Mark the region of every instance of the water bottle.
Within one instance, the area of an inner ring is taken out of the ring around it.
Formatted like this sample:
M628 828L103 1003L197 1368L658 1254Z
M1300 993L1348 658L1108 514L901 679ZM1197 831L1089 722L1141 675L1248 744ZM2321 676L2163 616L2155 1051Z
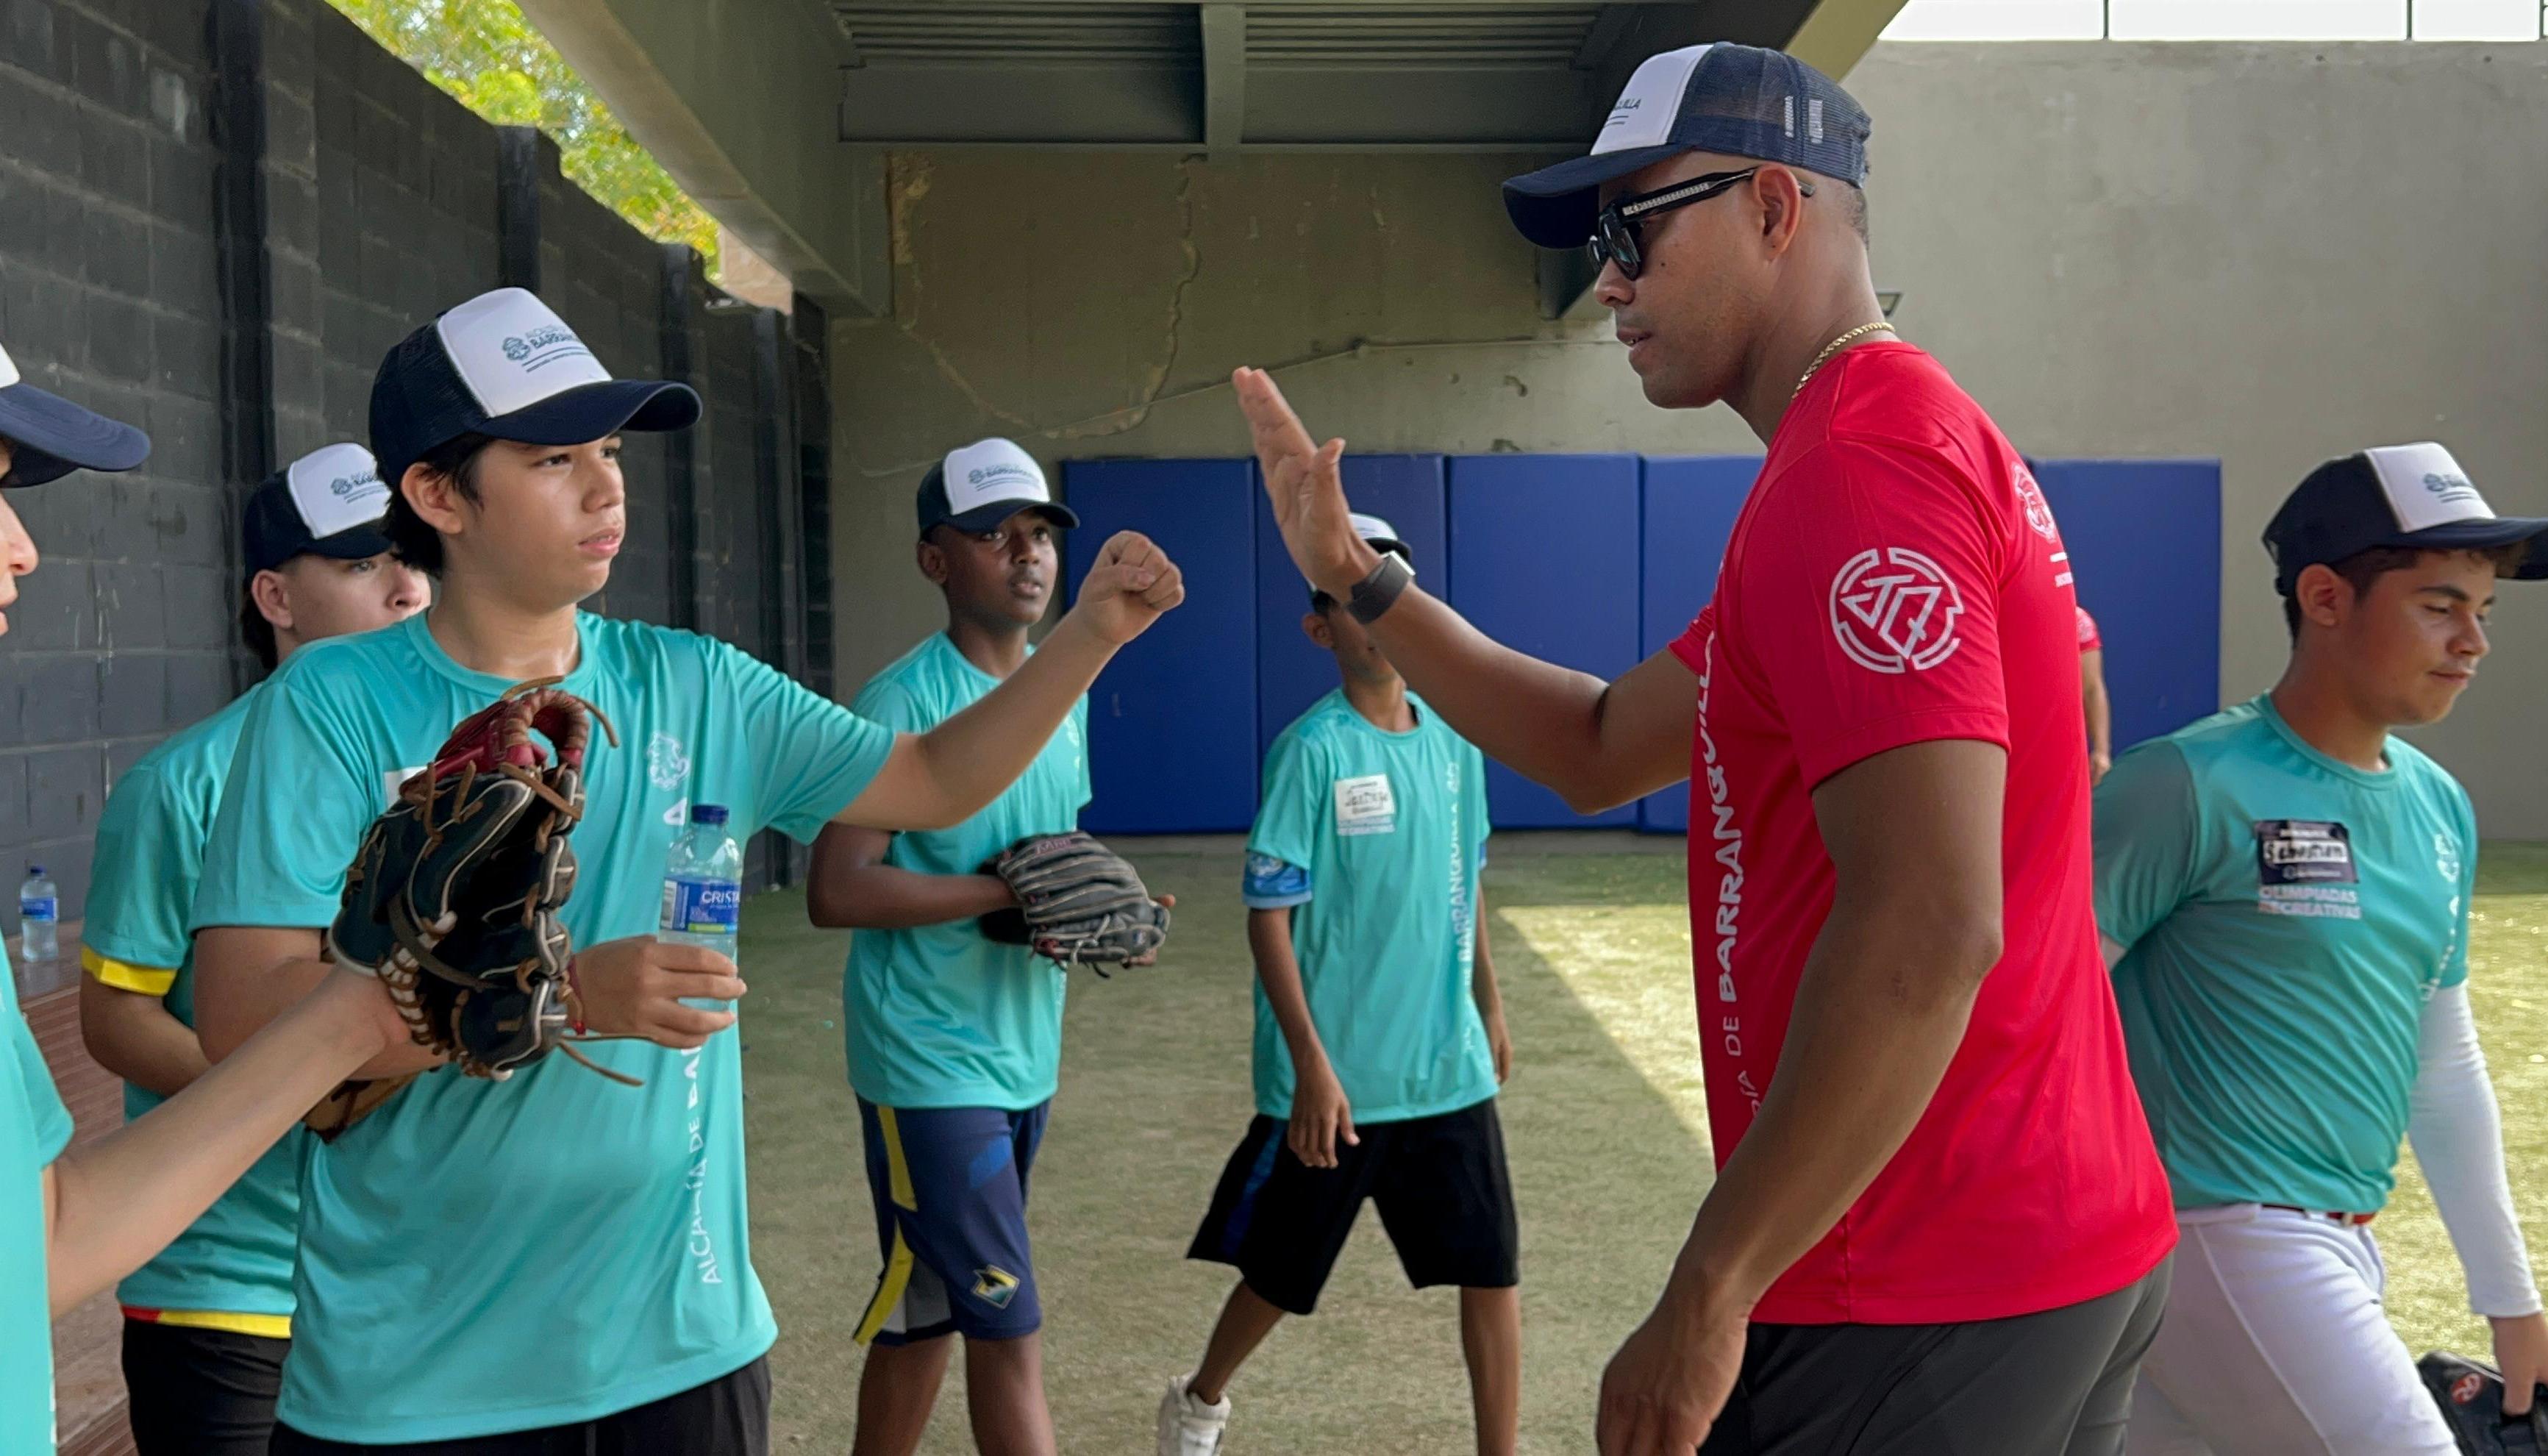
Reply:
M30 865L28 877L22 884L20 895L23 957L29 962L52 960L58 956L57 926L58 914L57 888L41 865Z
M659 933L660 941L707 948L732 958L736 956L742 851L725 829L729 813L723 806L702 803L692 806L689 824L672 845L665 877ZM721 1003L705 1003L713 1009L722 1009Z

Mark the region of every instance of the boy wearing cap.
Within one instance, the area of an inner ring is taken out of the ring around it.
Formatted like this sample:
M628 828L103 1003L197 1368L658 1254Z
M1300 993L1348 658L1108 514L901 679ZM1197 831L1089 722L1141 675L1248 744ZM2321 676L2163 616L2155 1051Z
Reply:
M855 1337L868 1344L854 1450L864 1456L904 1456L918 1448L958 1333L964 1338L968 1410L982 1451L1051 1450L1052 1434L1042 1381L1040 1293L1024 1215L1030 1175L1057 1082L1065 975L1056 963L985 935L981 920L1016 906L1005 881L980 867L1021 839L1070 831L1090 796L1083 696L1015 783L961 825L912 834L835 823L815 843L807 905L814 924L855 930L842 984L848 1071L858 1102L883 1270ZM1059 570L1057 532L1079 522L1050 493L1039 464L1010 440L989 438L955 451L929 470L919 489L917 567L945 597L949 624L866 682L851 711L897 731L924 733L987 695L1033 658L1027 632L1046 615Z
M124 1314L123 1360L134 1438L140 1456L262 1456L271 1434L274 1401L289 1343L301 1140L290 1133L174 1243L118 1287ZM213 715L167 739L118 778L99 822L83 940L82 1034L97 1062L126 1079L126 1116L136 1119L202 1075L209 1066L193 1027L194 981L187 924L213 817L255 688ZM379 522L388 500L368 450L337 443L312 453L264 482L250 498L242 530L248 569L241 618L243 635L268 672L305 643L390 625L424 606L425 581L394 557Z
M1783 53L1722 43L1662 53L1638 66L1588 155L1506 183L1506 209L1524 235L1547 247L1594 243L1597 283L1649 402L1670 409L1729 403L1769 448L1728 543L1712 601L1678 642L1610 683L1496 645L1354 536L1341 491L1338 441L1316 444L1261 371L1236 375L1273 512L1297 567L1361 618L1412 687L1480 748L1589 813L1689 778L1691 923L1715 1177L1657 1304L1604 1374L1595 1437L1604 1456L1829 1449L1874 1431L1888 1450L2109 1452L2120 1444L2137 1362L2160 1316L2175 1225L2124 1053L2089 901L2086 751L2070 577L2058 527L2016 449L1931 356L1884 334L1864 241L1866 114L1831 80Z
M2411 1138L2465 1269L2473 1311L2490 1318L2508 1412L2525 1411L2548 1369L2548 1328L2507 1189L2498 1109L2469 1010L2467 938L2479 844L2469 796L2447 772L2392 732L2447 715L2489 649L2485 621L2499 578L2548 576L2547 520L2498 518L2441 445L2377 448L2320 465L2286 501L2266 530L2294 649L2273 690L2125 754L2096 795L2096 904L2140 1092L2170 1179L2185 1254L2131 1415L2133 1453L2317 1452L2447 1456L2458 1448L2383 1311L2384 1269L2369 1225L2390 1196L2402 1137Z
M1159 1456L1216 1456L1229 1421L1228 1381L1284 1315L1309 1316L1366 1199L1374 1202L1411 1285L1457 1285L1480 1453L1508 1456L1517 1441L1519 1362L1517 1223L1495 1097L1512 1057L1485 934L1479 880L1489 829L1482 755L1410 690L1383 651L1331 594L1314 589L1303 631L1334 656L1342 684L1295 719L1268 750L1260 809L1248 839L1242 891L1257 973L1254 1066L1257 1115L1228 1161L1188 1255L1240 1270L1196 1373L1171 1381L1156 1417ZM1352 526L1369 547L1411 565L1411 554L1384 519L1356 514Z
M732 1013L684 1003L736 1000L746 988L725 956L655 939L668 849L694 800L727 806L740 839L768 826L806 840L832 820L897 829L956 824L1022 774L1112 653L1182 594L1175 568L1138 536L1120 536L1101 553L1074 609L1000 689L926 735L900 735L824 700L740 651L698 635L578 611L607 581L625 526L619 432L684 428L699 410L686 386L612 379L570 327L528 291L503 288L455 307L391 349L373 387L371 442L393 494L386 528L401 554L438 578L436 604L395 628L304 649L258 694L215 828L194 911L201 1034L216 1059L321 970L319 931L333 920L350 852L401 777L427 760L454 724L522 680L556 676L615 724L622 747L594 750L574 849L582 868L562 919L574 939L583 1011L592 1061L643 1083L632 1089L554 1056L500 1082L459 1076L411 1046L372 1062L366 1076L420 1075L304 1161L295 1346L278 1404L276 1453L338 1452L374 1445L487 1456L574 1447L670 1453L766 1451L772 1315L749 1255L738 1045Z
M406 1033L380 987L340 972L284 1012L226 1066L207 1072L155 1110L90 1145L68 1149L72 1127L18 1004L14 975L0 950L0 1452L39 1452L53 1449L50 1320L138 1267L188 1228L337 1080ZM124 470L145 459L149 442L138 432L23 383L5 351L0 351L0 488L57 479L72 469ZM13 507L0 498L0 609L17 600L16 580L37 569L38 549Z

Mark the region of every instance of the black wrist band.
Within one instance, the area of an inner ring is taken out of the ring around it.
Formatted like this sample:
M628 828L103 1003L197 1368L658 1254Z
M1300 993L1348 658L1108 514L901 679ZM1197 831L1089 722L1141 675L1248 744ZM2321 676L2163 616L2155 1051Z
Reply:
M1378 565L1370 575L1354 586L1346 602L1347 610L1358 622L1369 625L1387 612L1413 579L1413 570L1405 559L1394 552L1383 552Z

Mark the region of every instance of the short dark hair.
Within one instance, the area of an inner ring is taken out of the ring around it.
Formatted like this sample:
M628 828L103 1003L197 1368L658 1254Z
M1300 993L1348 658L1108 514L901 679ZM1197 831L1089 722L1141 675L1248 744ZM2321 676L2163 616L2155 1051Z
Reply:
M246 646L268 673L272 672L279 663L279 651L273 625L265 616L255 598L251 582L242 588L239 620L241 634Z
M2350 586L2357 597L2369 592L2379 576L2413 567L2425 556L2473 555L2489 561L2501 575L2519 566L2533 547L2531 542L2524 541L2503 546L2463 550L2397 547L2374 547L2326 565ZM2302 618L2296 595L2284 595L2283 606L2287 629L2296 642Z
M1332 611L1338 604L1332 596L1320 590L1313 588L1310 592L1310 606L1312 611L1322 616Z
M1864 243L1870 242L1867 202L1862 186L1844 186L1843 191L1843 203L1846 217Z
M385 482L391 488L388 508L382 524L398 558L439 581L446 566L440 533L416 513L404 492L403 480ZM475 476L479 461L494 437L470 432L428 450L416 463L435 474L450 477L459 497L474 503L480 500Z

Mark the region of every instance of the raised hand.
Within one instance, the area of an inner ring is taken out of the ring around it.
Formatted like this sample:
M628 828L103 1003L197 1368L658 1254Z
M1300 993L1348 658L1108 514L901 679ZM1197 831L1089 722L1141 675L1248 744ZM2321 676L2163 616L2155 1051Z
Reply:
M1379 557L1354 531L1338 466L1345 442L1335 438L1317 445L1272 379L1264 371L1242 367L1233 373L1232 384L1240 408L1246 418L1272 509L1292 561L1311 585L1341 599L1379 564Z
M1083 582L1070 614L1107 642L1119 647L1138 636L1162 614L1184 600L1182 573L1161 548L1140 533L1125 531L1109 539Z

